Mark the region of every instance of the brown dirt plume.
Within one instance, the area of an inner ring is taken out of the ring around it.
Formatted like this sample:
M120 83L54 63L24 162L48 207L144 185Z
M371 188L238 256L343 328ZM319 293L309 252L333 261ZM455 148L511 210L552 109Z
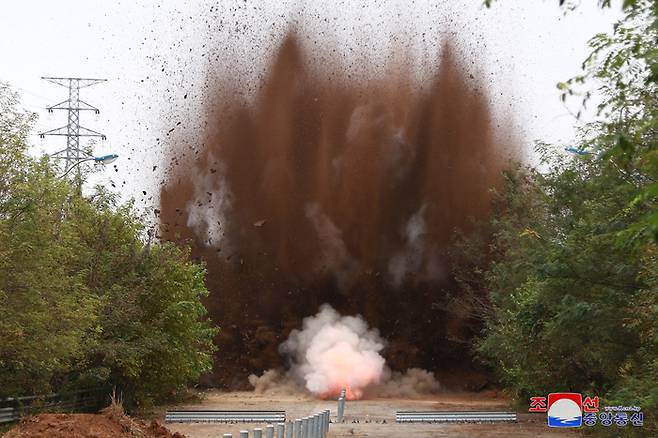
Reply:
M433 370L457 367L469 362L466 346L448 339L463 335L463 323L436 309L451 286L450 264L443 254L455 228L468 231L474 219L484 219L489 213L490 189L500 185L502 171L514 149L499 139L508 137L505 128L496 128L483 82L466 72L448 43L442 48L440 65L429 83L418 84L410 68L400 64L368 79L356 79L335 63L320 65L309 61L295 34L291 34L283 41L253 99L246 98L229 77L222 79L208 99L205 130L201 149L178 160L161 192L161 233L167 239L192 242L194 255L208 262L209 313L222 328L214 383L235 387L247 385L247 375L282 365L277 347L305 316L313 314L324 301L346 314L360 313L390 341L385 354L392 369L422 367Z

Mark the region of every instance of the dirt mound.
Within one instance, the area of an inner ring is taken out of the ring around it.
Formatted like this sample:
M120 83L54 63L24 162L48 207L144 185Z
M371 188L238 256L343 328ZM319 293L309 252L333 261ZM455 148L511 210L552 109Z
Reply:
M180 438L185 438L179 433L171 433L155 420L149 423L131 418L124 414L109 408L99 414L60 414L46 413L23 419L18 425L5 434L3 438L41 437L58 438Z

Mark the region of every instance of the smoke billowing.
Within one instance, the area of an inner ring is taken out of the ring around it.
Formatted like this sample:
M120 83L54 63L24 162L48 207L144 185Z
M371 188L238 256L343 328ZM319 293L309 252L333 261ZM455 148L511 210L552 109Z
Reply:
M244 385L247 375L284 365L278 347L306 316L313 314L326 301L343 314L360 314L389 341L385 347L363 321L340 318L325 307L316 318L334 318L326 338L341 338L343 326L365 335L366 344L345 342L317 352L318 358L342 348L371 364L369 370L352 378L375 383L384 371L383 355L393 370L420 367L431 370L461 367L469 362L467 346L453 340L468 335L466 323L441 311L441 304L452 287L451 266L444 253L456 227L468 232L474 221L488 216L491 189L500 186L501 172L514 150L506 141L510 134L493 119L484 82L465 67L448 43L441 50L441 62L431 80L420 82L403 62L381 67L371 78L352 74L331 58L320 65L310 61L294 33L283 40L254 96L248 96L228 77L221 79L208 97L202 143L197 149L179 151L161 194L161 230L164 238L192 243L193 254L208 263L209 312L223 329L216 340L219 346L214 382L231 387ZM303 333L294 332L283 347L304 371L307 389L319 394L334 390L334 380L314 373L323 361L306 368L305 361L295 356L296 346L306 342Z
M390 371L381 354L386 342L380 335L378 330L369 328L366 321L360 316L342 316L327 304L323 304L316 315L305 318L301 330L292 330L287 340L281 344L279 350L288 360L288 369L285 373L277 370L268 370L260 376L250 375L249 380L255 391L261 393L294 393L303 389L320 398L337 398L342 389L346 389L346 397L351 400L362 398L366 394L372 396L395 397L416 397L437 392L440 386L433 373L416 368L412 368L403 373Z
M303 330L293 330L286 341L280 346L280 350L291 359L291 371L304 382L307 390L314 394L324 398L337 396L343 388L347 388L347 398L361 398L364 388L380 382L385 368L385 361L380 353L385 345L377 330L370 330L363 318L351 316L341 316L328 305L323 305L317 315L303 319Z

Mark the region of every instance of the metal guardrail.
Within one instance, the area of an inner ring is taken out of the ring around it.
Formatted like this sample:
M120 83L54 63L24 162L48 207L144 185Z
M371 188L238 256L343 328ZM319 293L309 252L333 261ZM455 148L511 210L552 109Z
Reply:
M267 425L265 429L265 438L273 438L276 430L276 438L326 438L328 433L331 421L329 410L325 410L313 415L285 423L279 423L275 425ZM254 428L252 438L263 438L263 428ZM241 430L239 433L239 438L249 438L250 434L248 430ZM222 438L233 438L232 433L224 433Z
M167 411L165 415L165 422L177 422L181 423L202 422L241 423L284 423L286 416L285 411L246 411L234 410L230 411L208 410L177 410L175 411Z
M103 388L98 388L94 389L58 394L52 394L36 396L25 396L8 398L0 400L0 424L7 423L19 420L22 416L33 415L44 412L92 412L96 411L105 405L105 400L108 390Z
M20 416L16 410L16 409L12 407L7 407L9 408L0 408L0 424L5 423L16 421L20 418Z
M466 411L462 412L440 411L400 411L396 413L396 422L401 423L419 423L417 422L432 423L465 422L517 422L517 414L514 412L504 412Z

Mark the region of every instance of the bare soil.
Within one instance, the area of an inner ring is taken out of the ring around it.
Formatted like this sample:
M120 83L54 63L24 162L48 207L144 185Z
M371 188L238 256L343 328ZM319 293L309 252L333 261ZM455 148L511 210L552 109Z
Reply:
M389 438L412 437L416 438L437 437L470 438L491 437L539 438L546 437L580 437L579 431L564 431L547 428L545 414L535 414L519 413L519 423L489 424L396 424L394 419L396 410L451 410L455 411L470 410L511 410L508 399L493 391L476 393L461 392L448 392L421 400L407 399L373 399L347 402L344 422L339 424L335 423L330 426L329 437L368 437ZM331 410L332 418L335 418L337 402L320 400L303 395L259 394L252 392L226 392L212 391L206 393L201 402L175 406L176 409L195 409L246 410L285 410L288 419L300 418L327 409ZM232 433L236 438L240 430L250 430L250 437L254 428L266 426L259 424L187 424L169 423L165 426L172 431L179 432L190 438L215 438L225 433Z
M121 410L111 406L99 414L63 414L47 413L25 418L5 434L2 438L46 438L177 438L184 438L181 434L171 432L155 421L149 423L131 418L124 414Z

